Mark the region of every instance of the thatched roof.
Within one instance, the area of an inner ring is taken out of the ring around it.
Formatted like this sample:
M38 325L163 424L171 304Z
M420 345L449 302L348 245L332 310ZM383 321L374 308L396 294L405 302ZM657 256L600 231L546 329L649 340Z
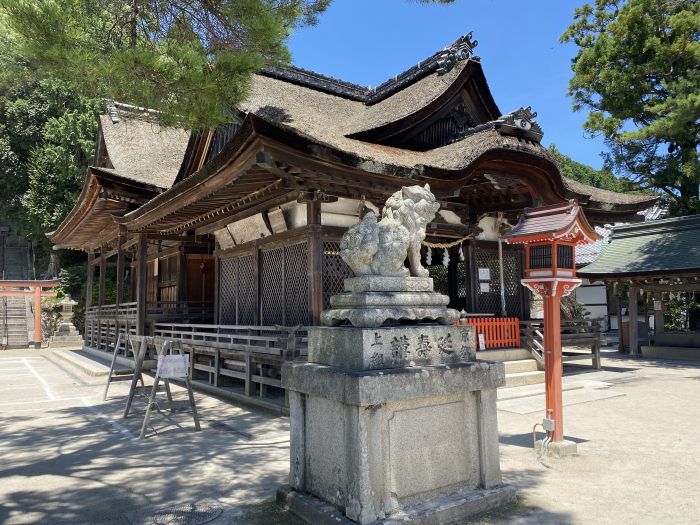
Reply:
M163 188L171 188L182 162L189 137L189 133L181 129L173 128L161 128L158 124L143 118L134 118L120 114L116 119L109 115L101 115L100 120L100 127L111 166L116 174L122 177Z

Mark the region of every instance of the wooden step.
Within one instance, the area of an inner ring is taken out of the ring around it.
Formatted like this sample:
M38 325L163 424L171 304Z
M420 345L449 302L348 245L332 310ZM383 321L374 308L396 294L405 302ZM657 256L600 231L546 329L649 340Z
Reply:
M531 371L527 372L524 372L509 374L505 376L505 388L516 387L540 383L544 383L545 375L543 371Z

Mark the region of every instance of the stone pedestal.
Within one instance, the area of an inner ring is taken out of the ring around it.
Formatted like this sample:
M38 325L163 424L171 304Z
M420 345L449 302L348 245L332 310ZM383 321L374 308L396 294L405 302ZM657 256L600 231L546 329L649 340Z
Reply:
M291 424L290 487L282 488L277 496L310 523L396 523L401 522L446 523L516 502L514 488L502 485L499 460L496 408L496 388L504 383L504 364L474 360L474 329L464 326L416 325L367 329L348 327L316 327L309 330L309 363L286 363L283 372L283 386L289 391Z
M410 322L415 323L429 321L449 326L459 319L458 311L447 308L450 297L434 292L432 277L404 277L360 276L345 280L345 293L335 295L331 299L332 309L322 312L321 321L323 325L336 326L348 321L354 327L378 327L388 322Z

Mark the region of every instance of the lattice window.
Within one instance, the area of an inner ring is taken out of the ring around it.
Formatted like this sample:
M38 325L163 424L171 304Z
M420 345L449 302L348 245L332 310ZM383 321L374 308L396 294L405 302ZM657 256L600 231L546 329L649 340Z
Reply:
M543 268L552 268L552 245L542 245L540 246L530 246L530 268L536 269Z
M219 286L219 323L226 324L255 325L255 311L257 303L257 286L253 264L253 255L245 255L240 257L223 259L220 261Z
M260 255L261 271L261 291L260 295L261 303L261 325L273 325L275 324L284 325L284 306L285 296L284 289L285 277L284 272L285 268L284 261L284 247L261 251Z
M224 259L220 261L219 281L219 324L236 324L236 303L238 287L238 274L239 258L232 258L230 259Z
M457 264L457 282L458 298L462 299L466 299L467 295L466 269L466 265L464 261L459 261Z
M476 267L471 271L478 272L478 268L488 268L490 272L489 292L482 292L478 283L476 292L477 302L476 308L477 312L501 315L500 276L498 256L497 251L477 248L474 253ZM507 316L520 317L521 311L520 258L518 253L505 251L503 255L504 273L504 285Z
M237 324L242 325L254 325L256 321L257 295L257 287L256 274L254 266L254 256L249 254L238 258L237 317Z
M330 308L330 296L343 292L344 288L344 280L354 276L354 274L348 265L344 262L340 256L340 242L327 241L323 243L323 257L322 268L323 290L323 308L326 309Z
M292 245L285 248L284 259L284 270L285 280L284 284L285 294L285 325L290 326L300 324L307 325L309 322L309 293L307 242Z
M434 287L434 291L445 295L449 295L449 287L448 266L440 265L431 265L427 267L430 277L433 278Z
M568 245L557 245L557 267L564 268L573 269L573 247Z

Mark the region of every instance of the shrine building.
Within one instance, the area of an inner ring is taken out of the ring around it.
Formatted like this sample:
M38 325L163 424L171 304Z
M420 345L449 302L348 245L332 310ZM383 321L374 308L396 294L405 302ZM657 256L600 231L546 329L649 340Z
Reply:
M629 221L657 199L648 196L628 195L591 187L562 176L553 155L541 144L543 132L529 107L503 113L493 99L470 34L373 89L298 68L266 69L254 75L249 98L233 111L234 122L206 133L191 133L176 129L160 129L151 112L116 102L100 119L94 165L88 169L84 187L72 211L49 237L56 249L84 250L89 255L85 345L107 350L119 331L141 334L167 334L209 341L209 333L227 334L230 351L237 349L230 334L262 327L291 327L318 324L320 315L351 273L339 255L339 238L368 210L380 211L385 199L404 185L428 184L442 207L428 228L422 256L438 291L450 296L450 307L476 314L528 318L529 295L520 283L524 264L523 248L498 241L526 207L545 206L575 199L591 225ZM217 355L205 365L217 372L226 366ZM115 301L106 302L106 281L114 281ZM259 367L255 373L261 378L275 376Z

